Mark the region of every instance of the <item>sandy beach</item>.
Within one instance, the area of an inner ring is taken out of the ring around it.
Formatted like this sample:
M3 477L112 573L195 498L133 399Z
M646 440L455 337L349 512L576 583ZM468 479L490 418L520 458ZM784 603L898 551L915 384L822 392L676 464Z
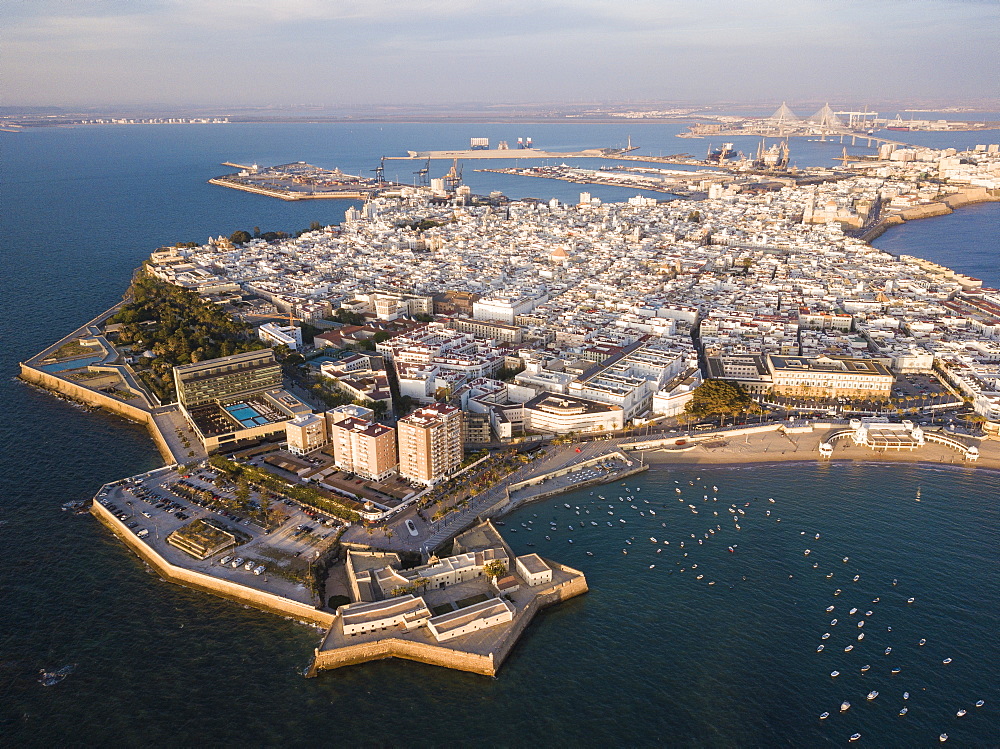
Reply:
M772 431L746 435L717 435L678 447L655 448L642 451L643 459L654 467L667 464L708 465L795 462L810 462L849 461L871 463L922 463L966 466L971 469L1000 470L1000 442L989 440L978 441L967 439L968 444L978 444L981 454L977 462L968 461L956 451L939 444L926 444L914 450L890 451L876 451L847 440L836 441L832 458L820 458L818 446L831 434L843 428L839 428L805 433L787 434L781 431Z

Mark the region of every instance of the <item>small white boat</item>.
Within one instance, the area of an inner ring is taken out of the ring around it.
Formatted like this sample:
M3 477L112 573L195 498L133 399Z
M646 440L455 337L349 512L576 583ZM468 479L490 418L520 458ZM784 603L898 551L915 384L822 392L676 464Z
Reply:
M830 714L828 713L830 712L824 712L820 714L819 718L820 720L824 720L828 718Z
M859 580L861 576L856 574L853 579L855 582Z
M891 671L892 674L896 674L900 673L901 669L898 667L894 667Z
M842 561L845 563L847 563L849 559L850 558L845 556Z
M835 670L830 673L830 675L833 679L834 678L838 677L840 674L840 672L836 670Z
M912 604L913 603L915 599L912 597L910 598L908 598L907 601L908 604Z
M892 649L891 647L887 647L884 652L885 655L887 655L891 653Z
M864 633L859 633L857 637L858 642L859 641L863 640L865 636Z
M859 628L863 628L865 624L865 622L866 621L862 620L858 622L857 627Z
M847 711L851 706L851 703L848 701L843 701L840 707L840 711L843 712Z
M822 644L820 644L817 648L816 652L821 652L824 650L825 646Z
M866 611L865 614L867 616L872 616L873 614L873 612L869 610L870 611Z
M946 733L941 733L939 737L939 741L942 743L946 742L948 739L948 734Z
M943 660L942 663L946 665L951 663L952 662L952 658L948 657Z
M650 566L649 564L649 569L651 569L655 568L655 564L651 564Z
M831 620L830 624L831 626L835 626L838 622L838 619L834 618L836 619Z
M908 708L904 706L900 711L899 714L900 716L904 716L908 713Z
M833 611L835 607L833 605L826 607L826 611L829 612ZM852 612L853 614L853 611Z
M984 700L978 700L975 704L976 707L978 708L984 706L985 703Z
M847 645L849 646L845 647L844 652L849 652L853 650L854 646L852 645Z
M821 639L827 639L830 637L830 633L824 633L821 637Z
M839 589L837 589L834 593L835 596L839 596L840 595L842 591Z
M873 700L877 698L879 694L879 692L875 690L873 690L868 693L867 698L869 701Z
M861 738L861 734L860 733L856 733L851 735L850 739L848 740L852 742L857 741Z
M858 610L855 606L854 608L851 608L849 612L850 615L854 615Z
M811 552L811 550L809 549L805 549L804 551L804 555L808 556Z
M918 643L919 646L921 646L925 645L927 639L921 638Z
M768 501L773 504L776 501L772 498L769 498Z
M871 668L870 664L867 664L861 668L861 672L867 672Z
M909 698L909 693L908 691L904 691L903 695L903 699L906 700L910 699Z
M960 709L956 714L957 717L962 717L966 715L967 711L964 709Z

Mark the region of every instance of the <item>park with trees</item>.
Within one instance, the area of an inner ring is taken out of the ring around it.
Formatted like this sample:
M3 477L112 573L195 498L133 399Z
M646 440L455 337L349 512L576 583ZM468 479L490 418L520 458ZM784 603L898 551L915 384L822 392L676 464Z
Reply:
M727 418L733 418L758 411L759 407L739 384L717 379L707 379L694 390L690 401L684 407L685 414L697 419L718 418L721 427Z
M135 368L139 377L164 403L176 398L172 374L172 367L265 348L264 344L252 335L253 327L235 319L219 306L206 301L194 292L163 281L141 272L133 282L126 296L127 301L109 321L120 325L115 336L117 346L130 346L137 358Z

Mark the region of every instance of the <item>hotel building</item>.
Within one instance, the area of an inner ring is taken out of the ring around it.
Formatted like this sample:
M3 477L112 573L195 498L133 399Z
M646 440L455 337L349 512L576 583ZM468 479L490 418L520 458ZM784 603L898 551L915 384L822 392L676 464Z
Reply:
M883 364L869 359L821 356L816 358L768 355L768 364L772 377L774 393L781 395L793 395L831 397L890 397L895 377Z
M174 367L173 372L180 409L209 454L221 449L230 449L286 435L286 422L295 417L310 414L311 408L283 389L281 369L270 348ZM303 435L302 448L310 441Z

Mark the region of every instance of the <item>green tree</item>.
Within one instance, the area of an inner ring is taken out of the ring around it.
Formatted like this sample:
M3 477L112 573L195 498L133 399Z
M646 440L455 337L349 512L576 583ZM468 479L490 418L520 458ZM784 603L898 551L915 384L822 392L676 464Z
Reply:
M686 404L684 409L686 413L696 418L713 418L718 417L721 425L726 417L732 417L752 411L756 405L739 384L733 383L724 380L710 379L704 381L694 392L690 401Z
M242 477L237 484L234 494L235 500L239 507L244 508L248 506L250 498L250 490L249 481Z
M500 560L494 560L484 564L484 572L489 576L495 578L503 577L507 571L506 565Z
M230 235L229 239L233 244L240 245L245 244L251 241L253 237L247 232L243 230L237 230Z

